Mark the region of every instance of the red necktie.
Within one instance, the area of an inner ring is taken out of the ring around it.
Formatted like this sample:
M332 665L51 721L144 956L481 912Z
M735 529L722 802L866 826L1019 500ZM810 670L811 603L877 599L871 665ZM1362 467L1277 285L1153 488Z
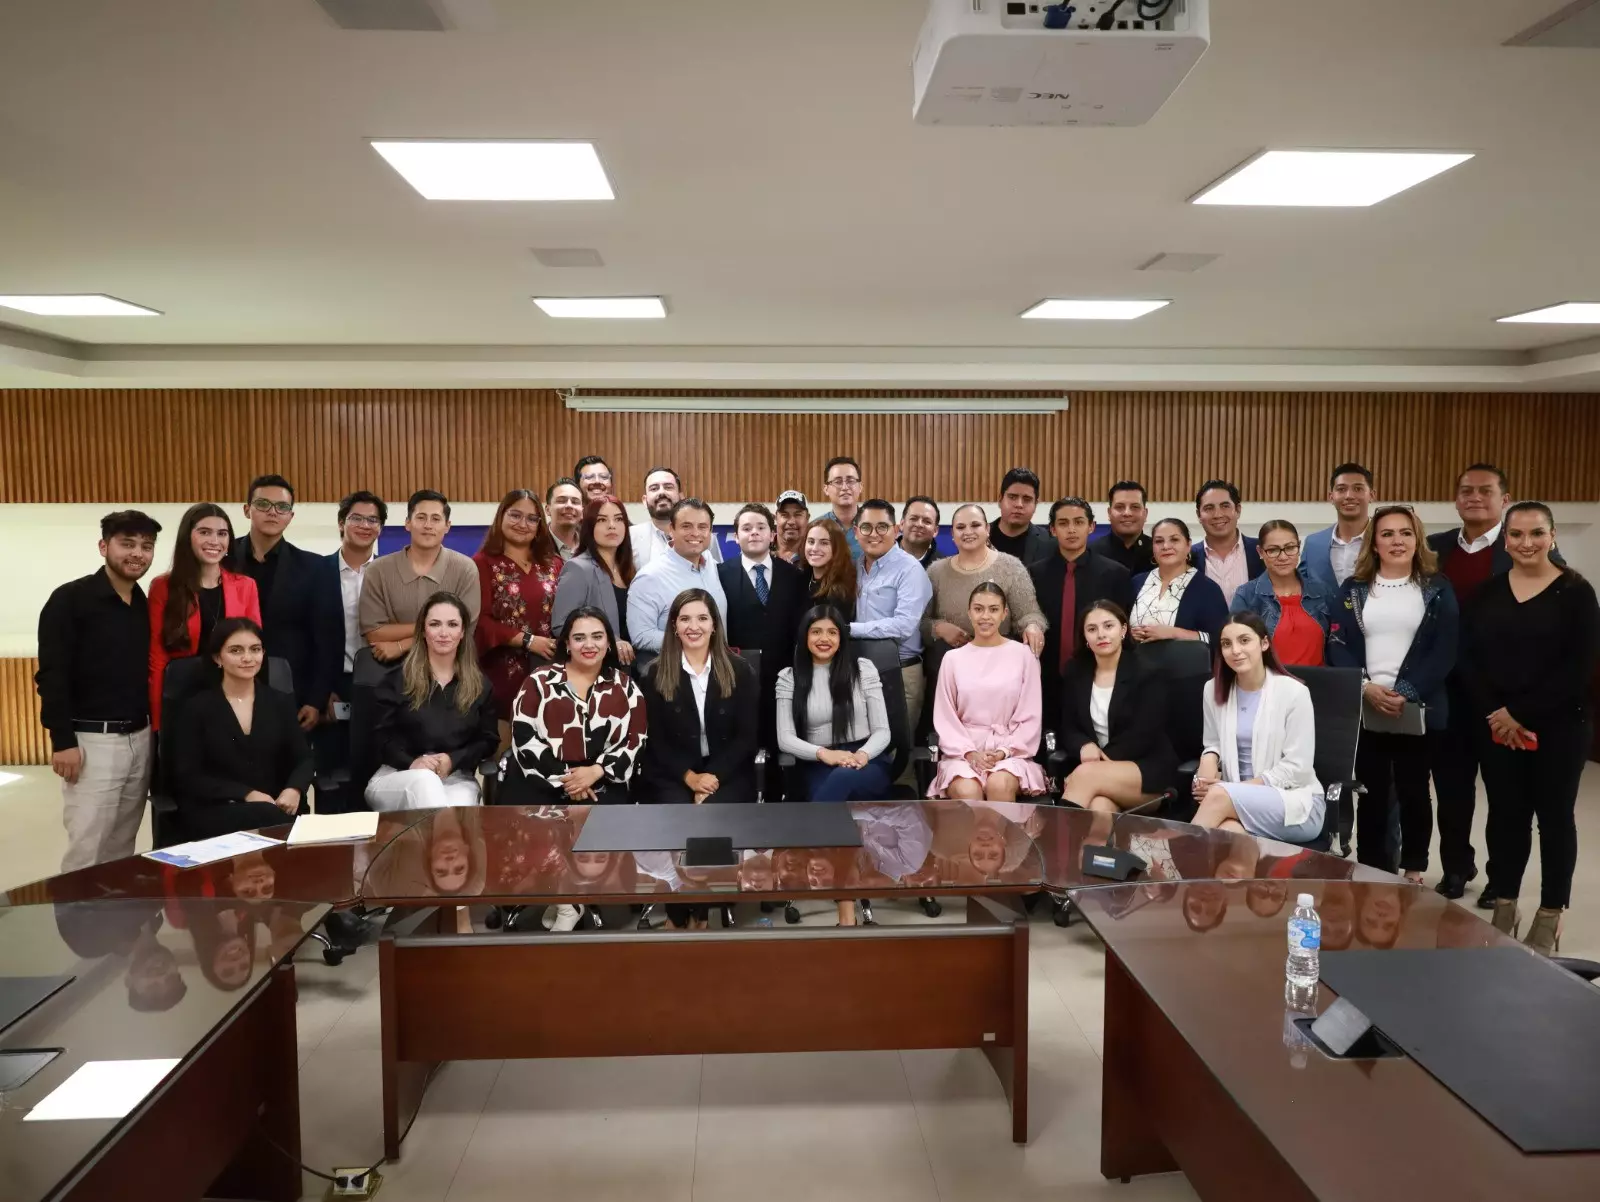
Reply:
M1067 665L1076 648L1078 634L1075 618L1076 585L1075 580L1076 561L1069 561L1066 565L1066 569L1062 591L1060 616L1061 628L1060 652L1058 670L1064 672Z

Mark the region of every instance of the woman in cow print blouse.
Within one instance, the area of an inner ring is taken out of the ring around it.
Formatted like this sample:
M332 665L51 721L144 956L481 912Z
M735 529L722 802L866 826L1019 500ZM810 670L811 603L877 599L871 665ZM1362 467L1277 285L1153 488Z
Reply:
M536 803L556 804L629 803L628 789L647 735L646 706L639 689L621 668L610 623L598 608L585 606L571 613L557 639L554 665L531 672L519 691L512 713L512 754Z

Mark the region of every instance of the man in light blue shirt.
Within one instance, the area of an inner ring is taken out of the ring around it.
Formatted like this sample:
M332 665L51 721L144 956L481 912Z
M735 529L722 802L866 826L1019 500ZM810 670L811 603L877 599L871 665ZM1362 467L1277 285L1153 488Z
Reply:
M716 606L718 623L726 630L726 599L715 565L707 553L712 537L713 512L708 504L697 498L686 498L674 504L670 519L672 544L669 551L656 555L638 572L628 590L627 621L629 638L636 651L660 653L668 612L677 595L686 589L701 588L711 595Z
M895 543L899 530L893 505L876 497L860 505L856 527L863 553L858 569L858 591L855 619L849 629L853 639L893 638L898 643L908 715L914 729L920 718L925 691L920 624L932 597L932 585L919 561Z

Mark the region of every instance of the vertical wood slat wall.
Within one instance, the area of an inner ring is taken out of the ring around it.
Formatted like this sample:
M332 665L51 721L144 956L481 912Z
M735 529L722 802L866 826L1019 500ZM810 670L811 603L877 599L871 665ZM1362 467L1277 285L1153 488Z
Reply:
M586 453L605 455L625 498L633 499L644 470L658 463L676 467L691 490L714 501L774 496L785 486L820 494L821 465L834 453L860 459L869 492L900 498L920 492L951 499L989 497L1006 468L1023 463L1039 471L1049 496L1074 491L1094 497L1116 478L1138 478L1159 501L1189 497L1200 482L1215 475L1236 481L1249 499L1319 500L1331 465L1352 458L1375 470L1381 496L1446 500L1460 466L1484 458L1510 472L1516 495L1566 502L1600 500L1600 408L1588 394L1073 392L1069 411L1056 415L588 413L573 411L550 390L8 390L0 391L0 503L99 502L151 503L235 499L252 475L275 470L293 480L303 500L330 501L359 486L399 499L419 487L438 487L454 499L491 502L513 487L544 487ZM839 396L897 396L895 392L855 392Z
M38 722L38 699L32 678L39 661L31 658L0 658L0 764L48 764L51 754L48 736Z

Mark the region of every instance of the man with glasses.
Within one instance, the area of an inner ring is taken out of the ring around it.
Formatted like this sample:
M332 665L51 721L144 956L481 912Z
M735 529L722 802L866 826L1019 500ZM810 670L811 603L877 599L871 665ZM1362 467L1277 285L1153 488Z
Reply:
M342 661L343 635L337 579L327 558L294 546L283 537L294 517L294 487L279 474L257 476L250 485L244 510L249 530L235 539L230 551L231 569L255 580L261 608L265 655L286 660L291 670L300 726L308 731L316 727L327 707Z
M630 525L629 536L636 572L672 546L671 527L673 509L683 497L681 478L671 467L657 466L651 468L644 477L642 501L647 513L646 520ZM724 561L719 541L714 532L707 550L713 565Z
M1303 573L1315 580L1333 594L1353 572L1364 540L1371 508L1375 501L1372 472L1360 464L1352 462L1338 465L1331 474L1327 500L1336 508L1336 525L1309 534L1304 541L1302 563Z
M1197 515L1205 532L1204 537L1193 544L1193 564L1200 572L1216 583L1222 591L1226 603L1231 604L1234 593L1247 581L1261 575L1265 568L1256 549L1256 539L1241 534L1238 528L1242 510L1240 492L1236 485L1222 480L1208 480L1197 493L1195 502Z
M442 545L450 527L448 498L434 490L418 490L408 500L405 528L411 539L406 547L378 558L365 569L359 604L359 618L363 635L380 661L397 662L412 645L415 619L428 597L438 591L449 591L462 600L469 614L469 639L480 612L481 598L477 567L470 557Z
M899 532L894 509L890 502L875 497L860 505L856 527L862 551L858 569L858 591L855 620L850 625L850 636L856 639L892 638L898 643L907 713L914 731L919 723L925 692L920 622L933 595L932 585L919 561L895 543Z
M614 495L612 471L603 459L597 456L589 455L580 459L574 468L573 475L583 496L585 504L589 501L609 495Z
M855 530L862 492L862 474L859 464L849 456L837 456L827 462L824 475L824 493L831 505L830 516L842 529L853 559L859 564L863 556L863 551Z

